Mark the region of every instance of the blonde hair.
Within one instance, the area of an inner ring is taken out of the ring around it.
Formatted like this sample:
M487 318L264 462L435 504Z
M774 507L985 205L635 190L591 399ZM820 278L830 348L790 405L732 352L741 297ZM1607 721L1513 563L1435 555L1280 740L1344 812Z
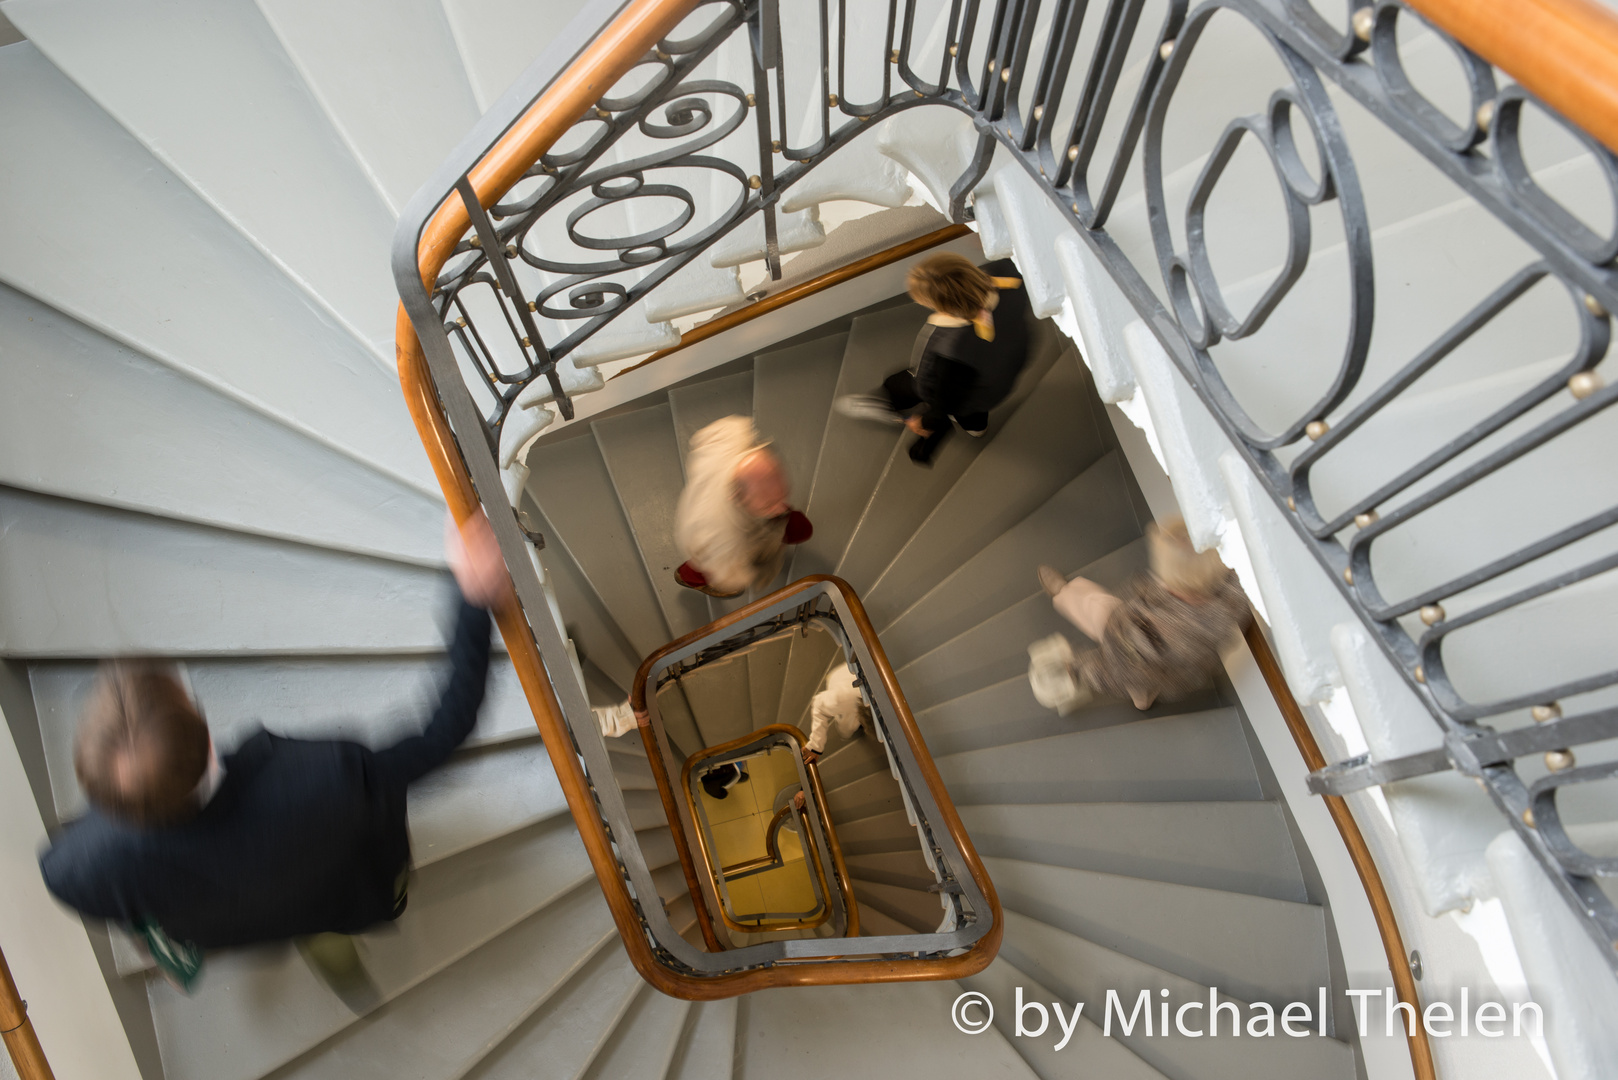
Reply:
M993 286L992 279L963 255L952 253L941 253L922 260L912 267L907 276L907 289L912 299L945 314L964 319L974 319L985 305Z
M1197 594L1211 592L1229 572L1214 549L1198 553L1194 551L1183 519L1176 517L1163 522L1150 524L1147 529L1148 549L1151 571L1166 587L1174 591Z
M200 807L194 793L208 766L210 747L208 727L170 667L146 661L119 660L103 664L79 722L74 749L74 770L90 802L109 813L139 825L165 825L186 819Z

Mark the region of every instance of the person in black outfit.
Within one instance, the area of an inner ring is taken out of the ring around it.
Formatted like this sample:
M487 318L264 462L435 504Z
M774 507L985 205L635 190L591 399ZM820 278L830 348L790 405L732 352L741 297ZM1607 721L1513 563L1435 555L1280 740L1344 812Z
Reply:
M490 656L490 608L508 601L511 584L487 521L480 513L445 538L460 594L449 656L451 672L425 730L376 752L354 741L289 739L260 730L223 759L215 757L205 723L170 668L125 660L105 665L79 724L74 766L92 809L61 832L39 859L45 882L53 895L88 916L110 919L144 935L161 970L185 989L201 967L202 950L297 939L316 970L351 1006L371 1004L375 993L348 936L396 918L403 911L410 852L406 821L406 787L446 760L472 730L484 695Z
M909 367L888 377L879 393L840 398L837 409L846 415L905 425L920 438L909 447L909 457L925 466L956 424L970 435L981 436L987 428L989 411L1008 397L1027 360L1029 340L1029 304L1013 263L1004 259L980 269L963 256L945 253L920 261L906 279L911 297L934 312L918 335Z

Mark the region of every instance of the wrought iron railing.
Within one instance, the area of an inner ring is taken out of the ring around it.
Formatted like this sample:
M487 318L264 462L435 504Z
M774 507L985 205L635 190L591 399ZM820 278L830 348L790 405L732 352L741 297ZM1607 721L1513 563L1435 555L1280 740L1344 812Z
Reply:
M1471 693L1452 673L1468 631L1497 627L1612 573L1618 507L1595 505L1526 522L1497 506L1504 548L1481 564L1413 583L1397 558L1431 526L1482 535L1470 498L1591 432L1618 395L1601 374L1618 293L1618 228L1590 224L1602 211L1570 210L1533 157L1543 132L1571 139L1586 171L1618 193L1618 167L1607 148L1535 100L1531 72L1518 84L1444 32L1431 39L1454 52L1462 101L1442 108L1406 67L1405 43L1424 6L1451 18L1453 3L1349 2L1342 22L1329 21L1305 0L1112 0L1106 3L959 0L855 6L843 0L643 0L594 6L587 17L608 29L591 43L578 31L540 60L403 215L395 264L406 314L399 337L406 376L426 364L486 505L503 511L498 472L549 419L544 399L571 416L566 383L589 385L578 363L597 337L737 230L758 228L758 243L739 245L778 274L783 200L817 167L884 122L917 107L950 108L971 117L977 140L946 200L957 221L999 154L1023 170L1103 265L1443 733L1442 752L1376 766L1355 762L1316 781L1332 792L1450 767L1477 778L1617 968L1618 911L1594 881L1618 865L1579 850L1557 816L1558 795L1618 774L1610 765L1575 767L1570 748L1618 736L1617 670L1604 664L1531 682L1507 694ZM1523 251L1517 266L1454 321L1398 357L1372 350L1379 296L1373 238L1380 219L1356 168L1355 142L1367 119L1419 166L1443 178ZM1508 363L1494 374L1519 381L1381 480L1321 482L1442 374L1539 287L1564 290L1571 347L1553 364ZM1255 397L1254 346L1326 253L1339 262L1343 347L1286 409ZM1263 290L1220 281L1208 220L1233 161L1257 147L1275 177L1283 254ZM1256 39L1277 70L1272 93L1185 152L1182 113L1203 102L1222 33L1234 26ZM543 616L532 624L575 734L589 713L565 672L561 640ZM512 566L527 567L519 531L493 514ZM1529 784L1518 770L1525 756L1550 750L1551 775ZM427 438L452 446L447 430L412 399ZM1599 13L1582 10L1592 42L1615 40ZM536 583L517 582L526 611L545 611ZM1528 715L1538 724L1496 732Z

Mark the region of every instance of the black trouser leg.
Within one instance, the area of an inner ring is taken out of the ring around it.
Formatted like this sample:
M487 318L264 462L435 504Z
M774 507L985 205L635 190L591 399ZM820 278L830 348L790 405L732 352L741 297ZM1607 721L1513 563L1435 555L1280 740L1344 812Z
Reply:
M989 417L987 412L974 413L954 416L954 420L963 431L974 432L985 431L988 425Z
M884 380L883 389L895 413L904 414L922 403L915 376L907 370L895 373Z
M953 425L947 425L941 429L919 438L910 447L908 453L911 460L917 464L929 465L932 457L938 448L950 434Z

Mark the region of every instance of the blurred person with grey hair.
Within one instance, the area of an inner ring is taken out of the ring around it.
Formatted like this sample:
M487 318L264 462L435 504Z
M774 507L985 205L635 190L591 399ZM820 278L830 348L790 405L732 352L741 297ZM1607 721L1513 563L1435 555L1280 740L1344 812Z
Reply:
M1149 709L1159 697L1174 700L1207 686L1221 664L1220 653L1251 619L1251 608L1235 574L1224 566L1215 551L1195 552L1181 518L1147 527L1150 570L1132 581L1120 596L1080 576L1069 581L1055 568L1040 565L1037 576L1057 611L1099 646L1076 654L1066 636L1056 633L1029 646L1029 677L1037 701L1065 716L1099 696L1129 699L1139 710Z

